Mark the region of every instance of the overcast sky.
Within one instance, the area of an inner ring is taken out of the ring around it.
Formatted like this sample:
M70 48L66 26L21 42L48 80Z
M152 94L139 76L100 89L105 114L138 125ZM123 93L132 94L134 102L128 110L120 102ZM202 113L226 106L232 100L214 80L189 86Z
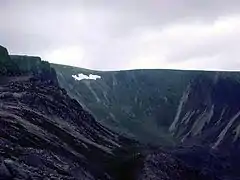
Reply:
M0 44L8 48L9 52L13 54L18 54L37 55L48 61L61 64L65 64L93 69L108 70L149 68L205 69L211 69L240 70L240 0L0 0Z

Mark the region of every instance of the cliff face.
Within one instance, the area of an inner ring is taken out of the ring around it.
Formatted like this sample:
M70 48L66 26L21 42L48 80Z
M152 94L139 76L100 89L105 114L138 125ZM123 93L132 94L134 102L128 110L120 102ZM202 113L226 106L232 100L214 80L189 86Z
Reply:
M190 83L190 84L184 93L179 104L178 110L174 121L170 127L170 131L184 143L190 143L207 145L213 148L239 148L240 118L240 88L239 73L232 73L230 77L228 73L217 73L214 77L204 76L199 77Z
M0 58L1 56L1 61L7 61L5 60L9 59L9 57L7 49L1 46L0 47L0 56L1 54Z
M213 77L208 74L204 74L192 80L184 92L179 102L179 104L175 118L169 129L173 136L180 140L179 146L174 149L173 154L183 161L189 166L199 170L203 174L208 174L213 179L238 179L240 176L239 170L240 162L239 150L240 144L239 138L240 116L240 88L239 73L237 72L228 73L224 72L217 72Z
M0 47L0 74L2 75L6 75L6 74L10 75L16 73L14 74L18 74L19 73L19 69L17 65L12 61L10 59L10 55L9 57L7 49L1 46Z

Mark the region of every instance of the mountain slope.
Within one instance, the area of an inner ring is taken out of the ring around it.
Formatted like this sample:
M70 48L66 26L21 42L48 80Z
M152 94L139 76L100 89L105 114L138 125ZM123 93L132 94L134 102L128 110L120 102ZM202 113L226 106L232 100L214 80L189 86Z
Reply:
M77 179L111 179L111 175L108 175L107 166L115 157L115 149L119 149L122 145L122 141L119 136L111 132L95 121L93 117L80 106L77 101L73 100L67 95L66 91L58 86L56 74L47 62L43 62L38 58L24 56L24 57L18 56L12 61L8 56L9 64L17 65L18 71L14 71L3 63L5 71L0 74L0 152L0 173L3 179L11 178L20 179L39 179L46 178ZM27 62L33 64L34 69L18 65Z
M203 76L199 77L192 82L183 94L175 120L170 127L170 131L176 136L180 138L183 142L194 141L194 143L206 144L214 148L227 148L232 147L237 148L239 145L240 109L240 97L239 93L240 89L240 73L231 73L230 77L228 73L218 73L215 77Z
M133 137L142 142L164 145L172 145L177 143L180 138L177 136L172 137L168 130L177 115L179 117L179 102L183 101L182 95L191 83L197 83L197 79L204 77L214 80L217 76L228 77L227 84L239 80L239 73L229 72L188 71L172 70L141 70L104 72L100 71L93 71L74 67L59 65L52 65L56 70L60 86L66 89L69 95L79 101L85 109L92 113L97 120L111 129L128 136ZM96 80L85 80L77 81L72 76L80 73L88 75L93 73L102 77ZM205 99L209 92L209 87L200 84L200 89L203 89L202 95L196 96L196 102ZM221 84L215 88L221 90ZM211 111L211 107L209 107L208 112ZM221 91L224 93L225 89ZM174 125L172 125L171 130Z
M168 133L168 128L174 118L180 97L183 91L192 77L192 72L175 71L167 70L146 70L124 71L109 72L93 71L61 65L52 65L56 70L60 86L66 89L69 95L79 101L83 107L92 113L96 119L108 127L120 133L133 137L144 142L150 142L159 144L159 142L167 144L172 143L172 140ZM93 73L102 77L96 80L85 80L77 81L71 76L81 73L88 75Z

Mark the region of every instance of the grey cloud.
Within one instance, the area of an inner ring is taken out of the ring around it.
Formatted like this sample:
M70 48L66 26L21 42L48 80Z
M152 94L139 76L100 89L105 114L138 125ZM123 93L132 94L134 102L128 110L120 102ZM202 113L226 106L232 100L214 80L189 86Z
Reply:
M50 48L51 42L45 37L40 35L28 34L23 33L19 32L13 32L9 31L7 32L0 29L0 39L0 44L7 48L10 52L10 53L25 54L23 53L34 55L39 55L43 52L44 52L46 48ZM8 35L2 36L1 35L6 34Z
M48 53L56 49L69 46L78 46L84 49L85 52L84 61L88 61L91 67L97 69L111 69L128 68L129 61L135 60L137 54L141 54L146 48L144 42L139 41L140 36L146 29L159 32L163 31L170 25L177 23L189 23L197 21L207 24L214 22L217 18L240 13L240 0L203 0L199 1L187 0L124 0L120 1L106 0L43 0L39 1L27 0L0 0L0 44L7 46L12 53L38 54L43 57ZM226 39L213 39L212 43L207 41L200 45L193 42L193 47L172 47L171 55L166 56L168 62L178 62L197 57L213 56L223 51L227 54L222 56L221 61L226 62L225 57L231 54L231 48L240 45L240 40L233 37L226 37ZM162 51L160 46L156 56ZM236 59L237 53L232 59ZM229 49L224 48L227 45Z

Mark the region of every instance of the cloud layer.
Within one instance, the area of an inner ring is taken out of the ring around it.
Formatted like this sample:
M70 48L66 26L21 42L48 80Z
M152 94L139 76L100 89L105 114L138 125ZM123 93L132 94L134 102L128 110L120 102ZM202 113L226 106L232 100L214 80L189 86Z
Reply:
M240 52L237 48L240 47L240 1L236 0L203 0L199 1L185 0L124 0L120 1L104 0L90 0L86 1L82 0L47 0L37 1L27 0L23 1L13 0L2 0L0 3L0 43L8 48L12 54L21 54L38 55L51 62L101 70L131 69L142 68L166 68L189 69L215 69L236 70L240 70Z

